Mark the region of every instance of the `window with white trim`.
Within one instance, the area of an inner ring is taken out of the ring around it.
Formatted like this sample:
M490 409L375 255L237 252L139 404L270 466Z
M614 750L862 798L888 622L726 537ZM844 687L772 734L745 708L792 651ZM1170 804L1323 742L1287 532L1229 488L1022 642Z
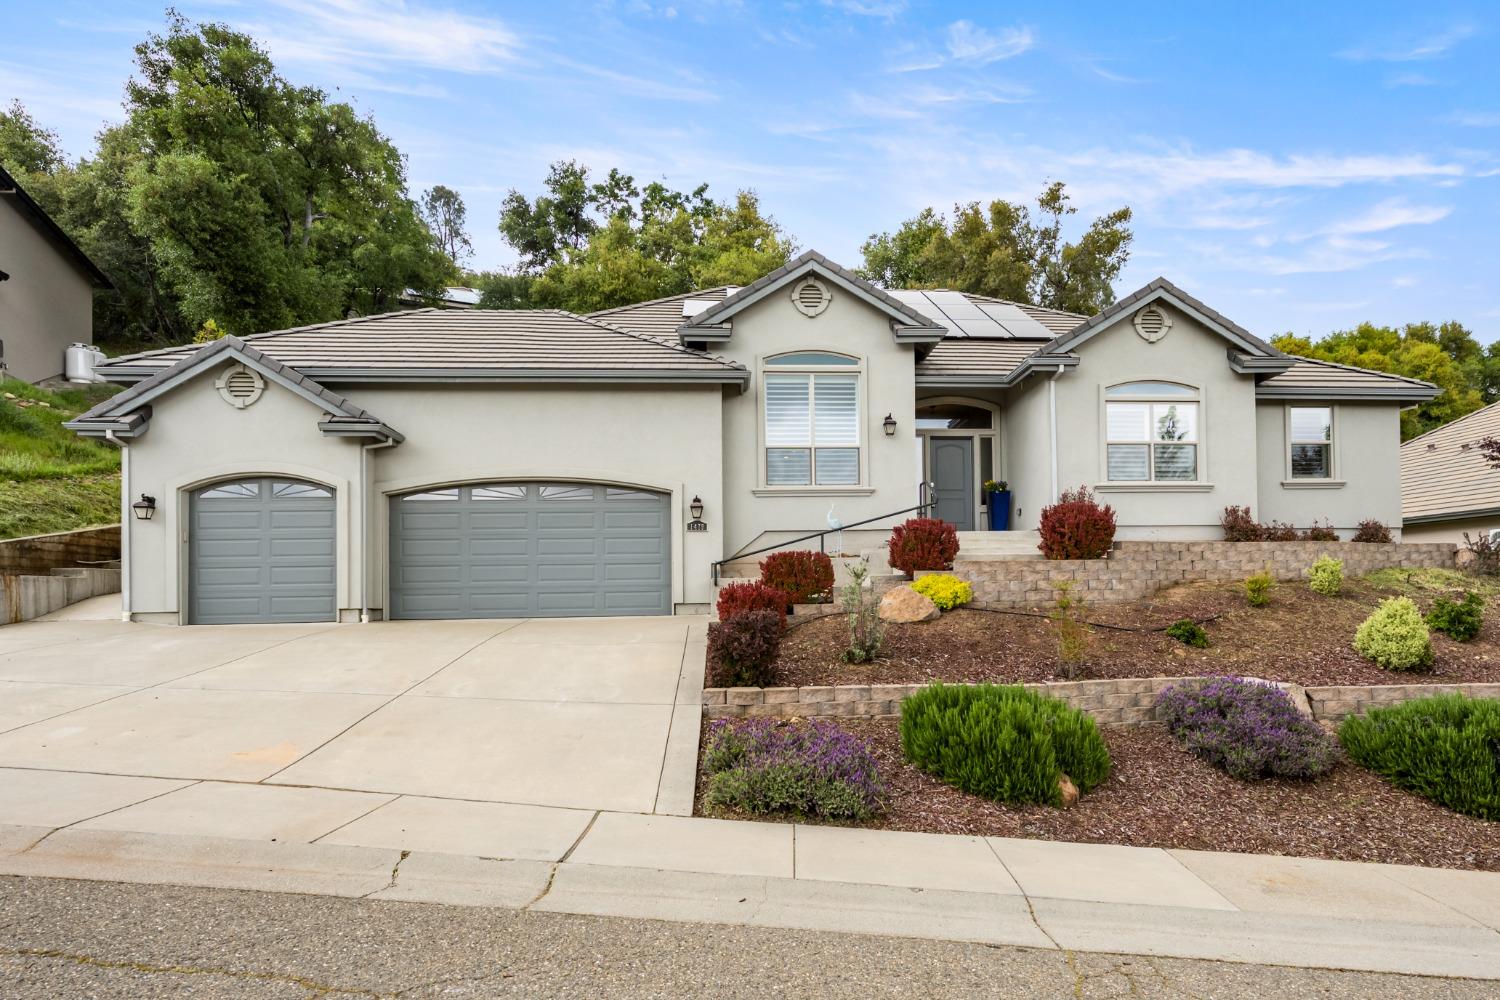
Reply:
M1158 381L1143 381L1110 386L1105 391L1106 479L1113 482L1195 482L1200 480L1200 403L1197 389L1187 385Z
M1289 464L1291 479L1331 479L1333 474L1332 459L1333 424L1332 406L1290 406L1288 411Z
M858 485L861 479L859 377L859 360L831 353L803 351L767 359L763 378L766 486L829 486Z

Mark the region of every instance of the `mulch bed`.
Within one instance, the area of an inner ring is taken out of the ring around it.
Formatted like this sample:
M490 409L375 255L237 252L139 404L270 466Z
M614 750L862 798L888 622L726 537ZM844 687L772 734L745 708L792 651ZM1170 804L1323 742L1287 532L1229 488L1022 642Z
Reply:
M1186 752L1160 725L1102 729L1114 762L1110 777L1070 809L1006 805L956 790L906 763L901 754L898 723L893 720L838 720L841 727L868 740L887 782L889 801L886 815L867 826L899 830L1284 855L1468 869L1500 870L1500 824L1460 815L1395 787L1346 760L1325 777L1309 782L1281 779L1240 782ZM698 812L703 815L701 776Z
M1060 661L1057 627L1039 606L1028 615L963 607L932 622L889 626L878 660L854 667L839 660L847 642L847 626L842 616L809 621L787 632L775 670L777 685L906 684L938 680L957 682L1032 682L1068 679L1237 674L1310 685L1500 682L1500 599L1491 598L1483 632L1473 641L1460 644L1434 632L1435 668L1425 673L1389 672L1360 657L1352 648L1353 632L1383 598L1398 592L1349 580L1339 597L1324 597L1299 584L1279 584L1268 608L1250 608L1238 588L1224 585L1189 585L1162 592L1149 601L1089 607L1085 617L1094 624L1084 664L1071 670ZM1183 617L1202 622L1213 644L1206 650L1189 649L1158 630ZM1425 612L1437 594L1417 591L1411 595Z

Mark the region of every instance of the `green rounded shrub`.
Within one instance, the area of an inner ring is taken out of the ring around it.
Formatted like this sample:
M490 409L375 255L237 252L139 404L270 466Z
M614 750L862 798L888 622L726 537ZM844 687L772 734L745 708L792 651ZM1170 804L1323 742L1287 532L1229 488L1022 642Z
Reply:
M1066 773L1082 794L1091 790L1107 777L1111 765L1108 750L1091 717L1059 700L1020 687L984 684L950 686L935 682L902 702L901 738L904 757L919 768L964 791L1005 802L1062 805L1059 778Z
M1434 630L1438 631L1459 642L1467 642L1478 636L1483 626L1483 610L1486 602L1480 595L1467 591L1462 602L1456 602L1440 596L1436 600L1432 609L1426 617L1427 624Z
M1355 651L1386 669L1404 671L1425 670L1433 664L1433 657L1428 626L1412 600L1406 596L1386 599L1358 628L1354 640Z
M1396 705L1372 709L1367 715L1347 717L1339 728L1339 738L1353 760L1399 786L1455 811L1487 820L1500 819L1500 699L1472 699L1456 693L1420 699Z
M1165 630L1166 635L1188 646L1196 648L1207 648L1210 644L1207 632L1197 623L1190 619L1185 618L1177 621L1168 626Z
M1343 581L1343 561L1324 554L1316 560L1309 570L1309 586L1313 591L1326 596L1335 596L1340 592Z

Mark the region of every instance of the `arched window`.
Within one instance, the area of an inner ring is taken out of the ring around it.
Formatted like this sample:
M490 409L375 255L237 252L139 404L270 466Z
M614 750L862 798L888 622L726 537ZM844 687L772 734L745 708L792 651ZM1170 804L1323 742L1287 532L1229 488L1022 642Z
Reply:
M1194 482L1200 480L1200 391L1193 386L1165 381L1137 381L1110 386L1105 389L1106 479L1115 482Z
M765 484L769 487L858 485L861 481L859 358L822 351L798 351L767 358L764 362L763 389Z

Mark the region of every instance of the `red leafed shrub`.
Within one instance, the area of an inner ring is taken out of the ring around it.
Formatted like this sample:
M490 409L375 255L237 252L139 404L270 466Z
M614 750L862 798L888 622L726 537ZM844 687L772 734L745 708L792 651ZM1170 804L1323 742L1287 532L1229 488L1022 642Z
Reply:
M737 613L753 610L772 610L778 614L781 625L785 625L787 607L791 602L786 593L758 581L731 582L720 589L716 607L719 620L724 621Z
M804 550L792 550L772 553L760 563L761 577L765 584L785 593L792 604L806 604L813 598L831 593L834 583L834 571L830 557L826 553Z
M1360 522L1356 533L1351 540L1355 542L1366 543L1388 543L1393 540L1389 528L1377 519L1368 519Z
M1301 541L1339 541L1339 535L1326 520L1321 524L1315 522L1301 533Z
M1282 542L1297 541L1299 537L1298 531L1292 524L1278 521L1272 521L1267 524L1263 525L1261 538L1265 541Z
M1253 517L1249 507L1232 505L1225 508L1221 517L1221 524L1226 541L1235 542L1258 541L1263 538L1263 528Z
M1116 526L1116 514L1111 506L1098 504L1088 487L1082 486L1075 491L1064 491L1056 504L1043 507L1040 519L1041 550L1047 559L1102 559L1112 547Z
M931 518L913 518L894 528L888 544L888 562L894 568L910 575L919 570L944 570L950 568L959 549L956 529L948 522Z
M773 681L773 668L779 649L784 622L772 609L755 609L738 612L719 622L710 623L708 631L707 656L713 686L729 687L768 687Z

